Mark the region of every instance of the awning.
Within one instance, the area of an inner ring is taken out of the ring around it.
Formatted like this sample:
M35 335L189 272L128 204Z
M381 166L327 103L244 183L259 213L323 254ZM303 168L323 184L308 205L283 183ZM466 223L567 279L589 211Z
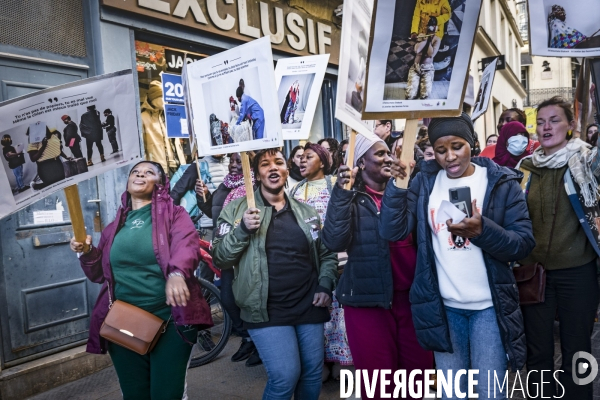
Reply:
M521 66L524 66L533 65L533 62L532 57L530 54L526 53L521 53Z

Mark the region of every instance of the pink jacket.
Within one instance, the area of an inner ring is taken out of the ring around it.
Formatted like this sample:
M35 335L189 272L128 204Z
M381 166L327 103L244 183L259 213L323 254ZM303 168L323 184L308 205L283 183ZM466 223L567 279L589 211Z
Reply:
M199 325L200 330L213 325L211 311L202 294L200 286L193 273L198 266L200 255L198 235L190 218L184 208L174 204L169 194L169 182L164 186L156 184L152 198L152 240L157 261L163 272L166 280L169 273L179 271L185 276L191 298L186 307L172 307L172 315L176 325ZM102 283L102 287L92 313L87 352L103 354L107 351L106 340L99 336L99 331L108 312L109 299L107 283L110 283L111 295L114 300L114 281L110 261L111 246L118 231L123 226L130 208L128 204L130 194L126 191L122 196L122 205L117 212L116 219L103 230L99 244L88 253L80 257L80 264L88 279L96 283Z

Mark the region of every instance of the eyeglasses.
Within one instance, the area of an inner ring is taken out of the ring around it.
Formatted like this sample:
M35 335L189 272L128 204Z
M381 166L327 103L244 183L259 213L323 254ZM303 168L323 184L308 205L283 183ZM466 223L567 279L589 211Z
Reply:
M381 123L378 123L380 124L375 124L375 128L379 127L380 126L385 124Z

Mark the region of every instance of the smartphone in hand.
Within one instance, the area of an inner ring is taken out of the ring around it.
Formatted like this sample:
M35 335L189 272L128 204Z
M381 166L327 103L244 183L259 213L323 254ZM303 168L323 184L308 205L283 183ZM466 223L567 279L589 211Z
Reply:
M449 189L450 202L456 206L460 210L466 214L469 219L473 215L472 208L472 204L470 188L471 187L465 186L463 187L458 187Z

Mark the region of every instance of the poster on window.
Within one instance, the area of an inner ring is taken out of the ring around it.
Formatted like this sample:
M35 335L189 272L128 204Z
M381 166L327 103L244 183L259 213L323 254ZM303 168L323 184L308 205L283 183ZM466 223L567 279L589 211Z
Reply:
M600 21L597 16L600 8L600 0L528 0L530 42L531 55L561 57L600 57Z
M367 135L373 131L374 126L373 121L366 121L362 119L362 114L365 84L366 66L373 4L373 0L357 0L353 1L345 1L343 5L342 31L335 110L335 118L360 133Z
M482 0L409 0L379 1L375 0L366 82L365 104L362 118L379 119L434 117L459 115L468 81L468 72Z
M275 74L277 85L277 93L279 108L279 114L282 127L283 140L305 140L309 138L312 124L329 58L329 54L279 59L275 69Z
M475 100L475 104L473 108L473 112L470 118L474 121L486 112L488 108L490 98L494 80L497 64L498 58L496 58L485 68L482 75L478 92Z
M3 153L0 174L0 218L28 205L58 190L140 159L140 148L138 124L138 106L135 95L134 78L130 69L46 89L0 103L0 134Z
M184 69L184 96L186 100L188 123L191 127L200 156L255 150L282 146L283 142L281 133L280 110L278 102L270 38L267 36L232 49L189 64Z

